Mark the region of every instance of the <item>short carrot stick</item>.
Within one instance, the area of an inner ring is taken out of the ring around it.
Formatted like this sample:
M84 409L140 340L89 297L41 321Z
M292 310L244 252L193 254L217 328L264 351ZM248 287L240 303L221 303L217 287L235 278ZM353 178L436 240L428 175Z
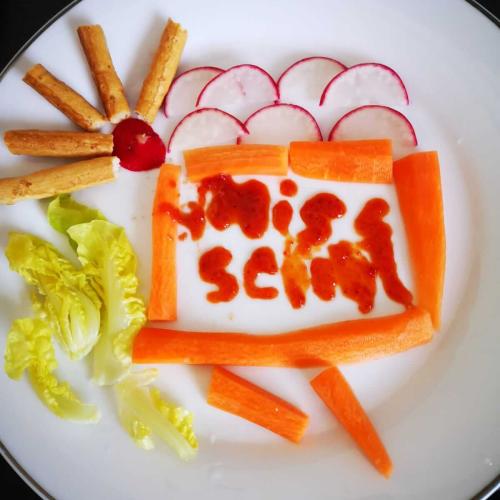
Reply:
M157 328L143 328L135 338L133 348L133 360L137 363L170 363L259 366L313 367L358 362L399 353L428 342L432 339L433 330L429 314L425 310L418 308L411 308L402 313L383 317L361 319L328 324L276 335L254 335L242 333L187 332Z
M290 167L296 174L310 178L348 182L381 183L392 183L392 145L390 139L381 139L379 140L369 140L314 142L291 142L290 147Z
M286 175L288 170L288 147L273 145L242 144L240 145L216 146L185 150L184 155L188 179L193 182L219 174L238 175Z
M160 169L153 206L152 223L152 269L150 298L148 310L148 320L175 320L177 316L176 252L177 224L168 211L162 208L166 203L177 207L179 195L178 181L180 174L180 166L165 164Z
M308 424L308 416L300 410L286 401L254 384L220 367L216 367L213 371L211 382L206 400L210 405L243 418L263 427L295 443L300 442Z
M393 466L390 458L372 423L359 402L348 383L338 368L332 367L321 373L310 382L315 391L354 440L362 451L378 471L388 479L392 473Z

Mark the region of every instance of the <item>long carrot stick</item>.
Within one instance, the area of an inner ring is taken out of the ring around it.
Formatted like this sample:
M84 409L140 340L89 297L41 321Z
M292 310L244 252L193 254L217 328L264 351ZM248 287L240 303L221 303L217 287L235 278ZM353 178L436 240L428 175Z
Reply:
M307 367L324 366L363 361L399 353L428 342L432 339L433 331L429 314L421 308L413 308L396 315L347 321L319 326L276 335L253 335L241 333L219 333L187 332L155 328L143 328L135 338L133 349L133 360L137 363L173 363L230 365Z
M373 425L343 375L335 366L322 372L310 382L315 391L355 441L359 447L379 472L387 478L392 474L393 465L389 456Z
M243 418L263 427L297 444L301 439L308 424L308 416L300 410L286 401L254 384L220 367L216 367L213 371L211 382L206 400L210 405Z

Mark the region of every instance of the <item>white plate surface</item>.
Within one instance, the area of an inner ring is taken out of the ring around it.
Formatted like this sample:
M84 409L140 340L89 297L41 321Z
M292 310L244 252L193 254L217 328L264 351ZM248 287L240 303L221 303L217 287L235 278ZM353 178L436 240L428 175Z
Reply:
M441 161L448 245L443 327L431 345L387 359L347 367L343 370L379 430L395 464L394 476L387 482L376 473L310 390L308 380L318 370L234 369L294 403L311 415L311 425L301 445L295 446L247 422L209 407L204 400L210 370L205 367L161 366L158 386L176 401L194 411L200 443L199 457L191 464L180 463L163 444L148 453L137 448L119 426L111 390L90 385L87 363L73 364L60 356L60 374L69 380L85 400L97 402L104 416L98 426L80 426L55 419L37 400L26 381L15 383L0 373L0 439L12 455L49 494L59 499L216 498L466 498L476 493L500 471L500 345L498 341L500 273L499 174L500 142L500 31L467 2L333 1L162 1L84 0L52 25L14 64L0 83L0 129L25 128L72 129L66 118L20 81L23 73L38 61L97 105L98 99L74 30L80 24L100 23L104 28L116 67L126 87L130 103L134 103L165 20L171 15L189 30L189 39L182 61L182 69L200 65L227 67L241 63L260 64L276 78L293 60L312 55L327 55L350 65L374 60L395 67L407 85L412 105L404 111L415 127L422 149L438 149ZM250 242L234 228L223 233L210 230L199 244L180 242L179 277L180 329L278 331L359 316L353 303L341 298L326 304L309 295L307 308L293 312L281 293L279 299L263 303L246 299L242 293L230 304L214 306L205 302L206 287L195 272L199 253L220 241L236 255L230 267L240 278L243 264L253 247L269 244L279 252L282 242L271 229L260 242ZM151 203L157 172L138 174L122 171L118 182L79 193L77 199L100 208L112 221L124 226L139 256L141 291L147 296L149 285ZM47 226L44 202L27 202L0 209L0 330L4 339L12 320L30 314L28 287L9 269L3 253L9 230L28 231L48 239L70 254L65 241ZM390 216L400 276L412 287L405 240L393 187L301 181L295 206L319 190L334 192L346 202L348 215L334 226L333 241L354 237L351 223L365 201L374 196L385 196L392 208ZM1 177L30 171L54 162L10 156L2 144L0 148ZM374 316L400 310L379 289ZM164 136L172 124L159 115L154 127ZM278 179L265 179L274 200L279 198ZM281 289L278 277L264 279ZM190 187L186 185L182 197L189 197ZM296 219L291 229L301 227Z

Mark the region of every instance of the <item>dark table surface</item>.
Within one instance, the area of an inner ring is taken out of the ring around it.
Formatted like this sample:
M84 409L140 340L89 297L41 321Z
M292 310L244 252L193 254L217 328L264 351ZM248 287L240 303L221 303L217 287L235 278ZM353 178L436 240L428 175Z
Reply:
M71 3L71 0L1 0L0 5L0 71L7 64L19 49L37 30L62 9ZM0 477L3 491L9 492L9 498L35 500L39 498L10 467L4 460L0 458ZM500 3L496 0L482 0L477 2L500 19Z

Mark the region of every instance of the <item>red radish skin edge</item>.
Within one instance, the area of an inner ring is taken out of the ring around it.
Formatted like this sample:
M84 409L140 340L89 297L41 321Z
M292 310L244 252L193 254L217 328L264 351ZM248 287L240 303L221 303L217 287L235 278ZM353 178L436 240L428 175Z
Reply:
M163 107L163 111L166 118L169 118L167 110L168 106L168 100L171 91L174 87L177 81L182 77L192 72L202 70L207 70L218 71L220 75L225 71L221 68L210 66L203 66L199 67L192 68L181 73L175 77L166 96L165 97ZM219 75L215 75L214 78L217 76Z
M256 70L260 72L266 76L272 84L275 90L276 96L275 103L279 103L279 89L276 82L269 73L262 68L258 66L250 64L240 64L242 65L237 65L229 68L209 81L201 91L198 97L196 102L196 106L199 106L202 97L209 85L210 85L215 81L226 73L230 71L244 67L247 68L251 68Z
M167 147L167 153L171 153L171 145L172 141L175 136L177 130L182 124L186 120L193 115L208 111L214 111L225 115L231 119L239 125L244 132L244 133L248 134L249 132L245 125L242 122L232 115L218 108L212 108L208 107L206 108L200 108L193 111L184 116L176 126L173 131L169 139Z
M268 105L261 108L250 115L245 121L243 125L248 133L250 133L247 126L248 122L256 115L270 108L279 107L288 107L299 110L307 115L310 119L314 125L319 137L318 141L323 141L323 137L319 126L313 115L309 111L302 107L294 104L286 103L277 103ZM238 137L236 143L239 144L241 143L241 137Z
M413 126L406 116L397 110L393 108L387 106L381 105L366 105L359 107L352 110L343 115L335 124L332 128L330 132L328 137L328 141L332 141L335 133L337 129L343 120L347 118L351 115L360 111L364 109L383 109L388 111L399 116L407 125L411 135L413 138L414 146L418 146L418 140Z
M337 64L345 70L349 68L346 65L335 59L325 56L311 56L309 57L303 58L295 62L285 69L280 76L277 81L278 92L280 92L280 83L284 76L291 70L298 65L305 62L318 59L323 60L327 60Z
M329 90L329 89L336 79L340 77L347 71L362 67L369 66L374 66L382 68L390 72L396 79L399 83L404 94L407 106L409 103L409 96L406 87L403 82L401 78L396 71L391 68L390 67L380 63L361 63L356 65L355 65L348 68L334 77L330 81L326 86L321 96L320 101L320 106L323 105Z

